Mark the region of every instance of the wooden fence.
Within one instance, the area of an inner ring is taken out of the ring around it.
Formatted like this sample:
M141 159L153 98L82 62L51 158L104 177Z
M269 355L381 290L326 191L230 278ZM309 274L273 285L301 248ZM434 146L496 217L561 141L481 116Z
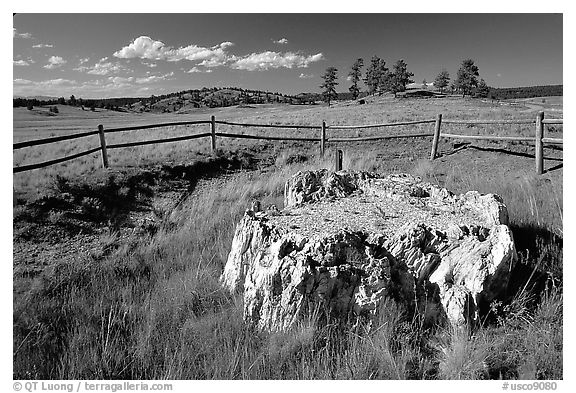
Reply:
M436 119L364 125L338 125L330 126L324 121L319 126L307 125L282 125L241 123L222 121L217 121L213 115L209 121L194 121L176 122L137 126L105 129L102 125L97 126L99 130L15 143L13 145L14 150L95 135L99 135L100 146L75 154L60 158L29 165L13 167L13 173L17 173L45 167L101 151L103 168L108 168L108 150L129 147L161 143L181 141L207 137L211 138L211 148L214 153L217 148L217 137L247 139L316 142L320 142L320 153L323 157L325 153L326 143L331 142L347 142L370 141L401 138L432 137L432 146L430 160L434 160L437 156L438 143L440 138L448 138L468 140L491 140L535 142L535 154L536 172L541 175L544 171L544 164L543 148L544 144L563 144L563 139L544 137L544 129L546 124L563 124L563 119L544 119L544 112L539 112L535 120L442 120L442 114L438 114ZM105 134L110 133L174 126L202 125L207 123L210 127L210 132L183 136L134 142L107 144ZM535 137L520 137L485 135L465 135L446 133L441 132L442 124L484 125L491 124L535 124ZM336 130L346 130L391 127L424 124L434 124L434 132L344 138L340 137L326 138L327 129ZM320 130L319 135L315 137L289 137L240 134L217 132L216 124L245 127L297 129Z

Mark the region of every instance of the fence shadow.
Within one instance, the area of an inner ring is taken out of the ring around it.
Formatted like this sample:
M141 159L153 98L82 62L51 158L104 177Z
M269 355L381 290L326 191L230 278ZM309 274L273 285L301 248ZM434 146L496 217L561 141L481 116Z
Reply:
M530 153L522 152L515 151L502 148L485 147L469 144L458 146L458 147L449 152L444 153L440 153L438 156L439 158L443 157L447 157L458 153L463 150L470 149L486 152L500 153L515 156L534 159L535 155ZM544 157L545 160L563 162L563 158L551 157ZM559 169L555 167L548 170Z

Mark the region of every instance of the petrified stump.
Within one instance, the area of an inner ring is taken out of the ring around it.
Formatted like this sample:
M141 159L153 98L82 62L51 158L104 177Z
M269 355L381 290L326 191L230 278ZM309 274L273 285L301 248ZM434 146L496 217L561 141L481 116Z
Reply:
M279 211L263 212L247 211L236 230L228 260L221 280L229 290L244 293L244 318L262 329L281 330L289 328L311 306L320 305L335 315L373 316L377 311L379 303L387 296L412 305L419 296L418 287L435 287L437 300L446 317L455 325L477 320L479 303L492 301L506 288L510 272L516 260L516 254L505 205L496 194L481 195L473 190L460 196L405 174L382 177L374 173L322 170L296 173L285 185L285 208Z

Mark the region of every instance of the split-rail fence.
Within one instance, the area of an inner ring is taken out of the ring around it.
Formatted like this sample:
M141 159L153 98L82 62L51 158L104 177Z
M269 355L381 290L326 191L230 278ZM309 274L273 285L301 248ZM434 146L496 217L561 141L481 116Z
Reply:
M544 119L544 112L539 112L534 120L442 120L442 114L438 114L435 119L364 125L327 125L324 120L321 125L255 124L224 121L217 121L213 115L210 120L202 121L187 121L105 129L103 125L99 125L98 130L13 143L14 150L68 140L98 135L100 146L78 153L47 161L14 167L13 174L45 167L99 152L101 153L103 167L108 169L108 150L152 144L181 141L202 138L210 138L212 153L217 150L217 138L230 138L287 141L320 142L320 156L324 156L327 143L372 141L399 138L432 137L430 160L434 160L437 156L438 143L440 138L446 138L468 140L485 140L533 142L535 147L535 169L538 174L544 173L544 166L543 145L548 144L563 144L563 139L544 137L545 125L563 124L563 119ZM175 126L203 125L208 124L210 128L210 132L167 138L142 141L110 144L106 143L106 134L130 131ZM535 136L464 135L440 132L443 124L481 125L494 124L524 125L529 124L535 125ZM424 124L434 124L434 132L399 134L401 135L382 135L358 137L326 137L326 130L346 130L391 127ZM217 124L244 127L295 129L319 130L318 136L302 137L291 137L241 134L217 132Z

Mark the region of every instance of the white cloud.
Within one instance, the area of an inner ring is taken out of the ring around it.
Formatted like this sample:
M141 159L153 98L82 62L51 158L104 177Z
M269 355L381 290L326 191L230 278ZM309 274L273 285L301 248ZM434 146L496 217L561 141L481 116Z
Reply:
M56 79L41 81L33 81L25 79L13 79L13 83L17 85L34 85L40 87L62 86L63 85L71 85L77 83L73 80L71 80L60 78Z
M166 46L163 42L154 40L147 36L140 36L131 43L113 54L115 57L128 59L135 58L154 60L164 60L174 62L183 60L196 61L202 61L204 66L213 67L225 64L230 61L230 55L225 51L235 44L227 41L211 47L204 47L196 45L190 45L185 47L175 48Z
M52 69L57 68L67 63L68 62L61 57L59 56L51 56L48 60L48 64L43 67L47 69Z
M237 60L232 64L232 68L251 71L284 68L304 68L308 67L310 63L319 61L324 58L321 52L315 55L307 56L291 52L282 53L270 51L258 53L253 53Z
M14 79L13 82L16 85L28 85L34 83L31 81L26 79L16 78L18 79Z
M84 58L81 58L79 61L79 65L81 65L86 63L91 59L88 57Z
M155 41L146 36L140 36L127 46L124 47L120 50L114 53L114 56L120 58L141 58L159 60L163 58L164 44L160 41Z
M134 83L135 78L131 77L108 77L101 79L97 79L81 82L65 79L56 79L41 81L33 81L26 79L13 79L13 94L23 96L43 95L62 96L66 97L73 94L77 97L90 98L105 98L117 96L136 96L150 90L157 94L167 90L159 85L152 88Z
M279 68L307 68L310 63L319 61L324 59L322 53L308 56L299 53L289 52L282 53L269 51L242 56L237 56L227 51L235 44L227 41L211 47L205 47L192 44L187 46L176 48L168 46L161 41L155 40L147 36L140 36L113 54L117 58L131 59L136 58L152 60L161 60L175 62L185 60L197 62L197 66L210 68L227 65L232 68L252 71ZM275 41L280 44L289 43L285 37ZM197 72L198 68L192 68L190 72Z
M189 73L211 73L212 71L212 69L199 69L199 68L195 66L196 67L193 67L189 70L185 72Z
M143 64L148 67L151 68L156 68L157 66L157 64L155 63L147 63L143 62L142 64Z
M13 30L13 37L17 37L21 38L30 39L32 38L32 35L29 33L18 33L16 29L14 27Z
M278 40L273 40L274 43L281 44L287 44L288 42L289 41L285 38L282 38Z
M301 73L299 76L299 78L304 79L310 79L314 77L315 76L311 74L307 74Z
M13 65L18 66L29 66L30 64L30 63L24 60L16 60L18 61L13 61Z
M162 75L153 75L146 77L136 78L135 81L138 84L142 84L153 83L166 80L170 80L171 78L174 74L174 72L172 72Z
M97 63L92 66L85 66L81 65L73 70L83 72L93 75L102 75L100 76L108 75L112 73L116 73L124 71L127 71L127 68L121 64L117 62L115 63L108 61L108 57L103 57L105 58L100 59ZM80 64L84 64L83 60L82 58ZM88 59L85 60L88 61Z
M53 48L53 45L51 44L37 44L32 46L34 48Z
M134 81L134 78L132 77L120 77L116 76L118 77L108 77L108 80L114 84L117 85L121 84L125 84L130 83Z

